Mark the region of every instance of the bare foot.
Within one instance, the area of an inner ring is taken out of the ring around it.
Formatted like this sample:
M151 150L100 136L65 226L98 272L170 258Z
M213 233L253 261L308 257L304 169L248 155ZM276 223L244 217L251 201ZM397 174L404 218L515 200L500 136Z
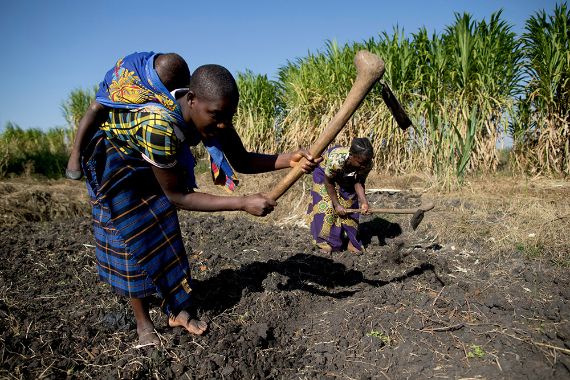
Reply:
M357 249L349 240L348 245L348 249L351 253L355 254L359 254L363 252L364 251Z
M153 327L145 327L147 328L137 329L137 333L139 338L136 348L140 348L150 346L156 346L161 344L160 339L157 334Z
M183 310L174 318L169 318L168 323L170 327L183 327L189 332L196 335L201 335L207 330L208 326L206 322L194 319L190 317L189 313Z
M316 245L319 247L321 253L326 254L331 254L332 252L332 248L329 244L325 243L320 243Z

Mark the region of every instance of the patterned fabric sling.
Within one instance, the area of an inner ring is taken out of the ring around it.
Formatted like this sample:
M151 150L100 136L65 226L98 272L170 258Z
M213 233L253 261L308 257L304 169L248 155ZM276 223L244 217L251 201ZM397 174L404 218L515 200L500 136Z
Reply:
M190 181L196 187L193 170L195 164L195 160L188 147L200 143L200 138L197 133L186 128L179 105L161 81L154 67L154 60L158 54L151 52L143 52L132 54L118 60L115 66L106 73L104 80L100 83L96 98L99 103L111 108L152 113L158 113L173 126L183 131L185 137L179 136L181 144L180 151L184 152L179 159L187 160L181 163L188 168L188 175L191 176ZM225 185L226 190L232 192L239 182L216 139L202 142L209 153L211 170L215 183ZM137 133L136 129L127 126L107 134L125 141L129 141L132 134ZM142 136L137 136L137 142L145 144L146 139Z

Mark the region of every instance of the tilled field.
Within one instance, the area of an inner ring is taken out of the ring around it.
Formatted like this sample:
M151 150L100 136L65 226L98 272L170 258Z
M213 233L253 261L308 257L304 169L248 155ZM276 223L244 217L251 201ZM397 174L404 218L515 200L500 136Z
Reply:
M213 216L180 212L183 234L194 275L195 312L211 327L205 336L195 337L166 327L166 319L156 307L152 314L164 345L158 348L135 349L136 330L127 300L115 296L107 285L97 281L90 221L87 217L24 222L0 228L0 378L125 378L326 379L415 379L419 378L556 379L570 378L570 280L568 268L538 264L514 253L496 258L468 247L444 245L430 231L428 219L414 232L407 225L408 217L368 216L362 220L363 233L369 247L366 253L357 256L346 252L326 256L313 249L307 228L257 223L250 218ZM371 203L407 206L420 204L419 196L405 193L375 193Z

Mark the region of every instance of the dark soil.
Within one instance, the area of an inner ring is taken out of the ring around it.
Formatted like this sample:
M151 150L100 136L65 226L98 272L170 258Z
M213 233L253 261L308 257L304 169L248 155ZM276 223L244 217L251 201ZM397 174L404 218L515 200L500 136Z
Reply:
M413 379L422 378L557 379L570 378L570 278L568 269L532 262L515 253L497 258L466 247L446 246L431 235L428 220L413 232L407 224L409 216L370 215L361 221L368 252L357 256L346 252L325 256L312 248L308 229L256 223L249 218L213 216L181 212L181 226L194 274L195 312L210 325L208 334L198 337L166 327L166 319L156 307L152 315L163 340L163 347L137 349L135 325L127 301L114 295L108 286L97 281L90 221L87 217L24 222L0 228L0 378L154 378L158 379L199 378L249 379ZM419 196L381 193L370 198L383 205L405 207L419 204Z

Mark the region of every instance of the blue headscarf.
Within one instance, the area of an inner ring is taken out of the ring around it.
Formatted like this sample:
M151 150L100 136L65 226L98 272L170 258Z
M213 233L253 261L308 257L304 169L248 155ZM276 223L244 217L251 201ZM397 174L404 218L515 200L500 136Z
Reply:
M180 129L187 131L180 106L176 100L161 81L154 67L154 61L157 55L153 52L140 52L131 54L119 60L113 69L109 70L100 84L96 97L96 101L110 108L120 108L132 110L140 109L151 106L159 107L172 121L173 125ZM222 150L218 141L209 139L203 142L210 156L212 174L215 182L224 184L226 189L233 191L238 182L237 177L234 173ZM192 128L190 136L178 136L182 143L177 158L187 169L188 174L187 183L191 188L197 188L194 173L194 168L196 161L189 148L189 144L196 145L200 140L200 136L196 130Z

